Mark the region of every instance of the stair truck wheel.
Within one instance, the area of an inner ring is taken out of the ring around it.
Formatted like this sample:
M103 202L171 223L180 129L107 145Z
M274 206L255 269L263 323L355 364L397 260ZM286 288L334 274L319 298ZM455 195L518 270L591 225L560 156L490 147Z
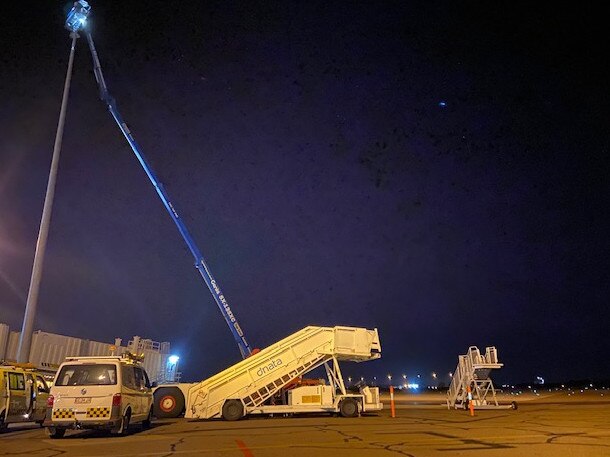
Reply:
M185 400L184 395L178 387L163 387L156 389L153 395L154 402L153 407L153 413L156 418L175 418L179 416L184 412L185 406Z
M238 420L244 416L244 410L242 402L239 400L231 399L233 400L227 400L224 404L222 408L222 416L225 420L230 421L234 421Z
M358 416L358 402L353 398L344 398L339 405L339 409L341 416L346 417L354 417Z

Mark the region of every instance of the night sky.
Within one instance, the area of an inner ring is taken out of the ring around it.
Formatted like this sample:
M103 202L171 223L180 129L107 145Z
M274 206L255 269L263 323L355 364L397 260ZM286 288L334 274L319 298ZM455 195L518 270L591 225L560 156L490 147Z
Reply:
M121 112L197 242L253 347L264 347L307 325L378 327L384 356L377 362L344 365L344 376L429 375L433 370L446 377L469 346L496 345L505 368L496 376L500 381L530 382L540 375L548 381L610 378L609 236L609 109L606 38L594 7L505 2L357 2L93 1L90 23L109 87ZM238 349L186 247L147 178L99 97L85 38L78 42L56 193L35 329L104 341L136 335L173 343L186 379L200 380L241 359ZM70 41L62 21L71 4L53 1L2 7L0 54L0 320L19 330L22 322L55 135Z

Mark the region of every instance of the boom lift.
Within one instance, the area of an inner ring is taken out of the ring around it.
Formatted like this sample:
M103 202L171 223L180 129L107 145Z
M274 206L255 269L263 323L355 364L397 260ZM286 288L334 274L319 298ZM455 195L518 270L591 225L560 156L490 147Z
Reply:
M307 327L257 353L253 353L236 318L196 244L119 112L115 101L108 90L91 33L84 28L90 9L86 0L78 0L68 15L65 26L73 33L83 30L86 35L93 62L94 72L100 96L140 163L195 259L195 266L203 278L231 331L244 360L202 382L189 384L184 383L161 386L154 393L154 407L156 417L176 417L185 410L185 417L202 419L220 417L230 420L236 420L248 414L315 412L339 413L344 416L353 417L364 411L382 410L378 388L361 387L358 394L347 393L338 363L347 360L359 362L379 358L381 349L377 330L347 327ZM325 367L330 385L306 385L295 388L295 381L305 374L321 366Z
M99 89L99 94L117 125L125 137L177 228L195 260L195 267L203 278L231 331L243 358L247 357L251 354L252 350L245 337L243 332L218 283L214 278L201 252L194 241L183 220L178 214L162 184L160 183L140 147L119 112L115 100L110 94L103 75L101 66L91 33L84 27L91 8L85 0L80 0L75 2L66 19L66 28L73 33L83 30L86 35L93 62L94 72Z

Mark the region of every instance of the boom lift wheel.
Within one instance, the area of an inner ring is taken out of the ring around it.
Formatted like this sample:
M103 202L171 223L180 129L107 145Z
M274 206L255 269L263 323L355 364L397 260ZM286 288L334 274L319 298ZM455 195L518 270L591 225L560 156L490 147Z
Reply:
M344 417L354 417L358 416L358 403L355 399L351 398L344 398L339 405L340 414Z
M153 413L156 418L176 418L184 411L185 405L184 393L177 387L161 387L154 391L153 397L154 399Z
M230 421L234 421L238 420L244 416L244 410L242 402L239 400L231 399L233 400L227 400L224 404L222 408L222 416L225 420Z

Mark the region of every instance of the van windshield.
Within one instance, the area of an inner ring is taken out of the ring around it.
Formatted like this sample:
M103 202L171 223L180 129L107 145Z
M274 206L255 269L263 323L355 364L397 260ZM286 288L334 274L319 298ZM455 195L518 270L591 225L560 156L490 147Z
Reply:
M55 383L56 386L71 386L94 385L114 385L117 383L116 368L114 364L85 364L83 365L66 365L60 370Z

